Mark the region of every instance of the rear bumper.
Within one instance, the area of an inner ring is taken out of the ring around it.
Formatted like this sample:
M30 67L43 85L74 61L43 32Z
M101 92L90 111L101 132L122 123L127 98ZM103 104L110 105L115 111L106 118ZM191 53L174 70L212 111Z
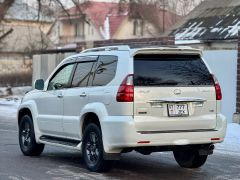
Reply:
M136 131L135 124L132 116L119 116L109 117L101 122L102 129L103 133L103 140L105 152L110 153L118 153L122 151L122 149L132 147L155 146L168 146L181 145L200 144L219 143L223 141L226 133L227 122L225 117L220 114L217 117L217 125L214 130L198 131L189 131L183 132L185 131L173 132L175 131L170 132L164 131L166 132L153 132L145 133L147 132L141 133Z

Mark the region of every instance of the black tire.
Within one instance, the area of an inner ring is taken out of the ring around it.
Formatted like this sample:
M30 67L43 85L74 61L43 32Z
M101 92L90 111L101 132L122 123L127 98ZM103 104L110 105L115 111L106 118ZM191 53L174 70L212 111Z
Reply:
M36 142L34 128L32 118L28 115L24 115L21 119L19 126L19 142L20 148L22 152L25 156L38 156L43 152L44 148L44 144L37 144Z
M104 151L102 139L102 134L100 129L96 124L90 123L92 124L87 125L83 135L82 148L82 152L83 158L88 170L92 171L93 172L104 172L109 171L112 167L113 161L105 160L104 161L103 154L104 156Z
M180 166L184 168L198 168L205 164L205 163L207 159L208 155L199 155L198 151L197 150L187 149L180 149L173 151L174 157L176 161L179 165Z

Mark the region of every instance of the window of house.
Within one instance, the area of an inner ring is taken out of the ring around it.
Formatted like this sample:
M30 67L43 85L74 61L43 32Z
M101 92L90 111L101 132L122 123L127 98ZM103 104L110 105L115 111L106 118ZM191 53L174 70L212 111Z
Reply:
M89 77L91 73L93 65L94 65L94 62L81 62L83 63L78 63L78 64L75 71L72 82L72 87L86 87L88 83Z
M133 35L140 36L138 35L143 35L144 33L144 21L140 19L135 19L133 22Z
M79 22L75 24L75 35L76 37L80 37L84 36L84 22Z
M95 86L103 86L109 83L114 78L116 73L117 65L118 58L115 56L100 56L99 58L93 74L92 81L92 85Z
M136 20L134 20L133 25L133 35L137 35L138 21Z
M89 22L88 27L88 35L92 34L91 33L91 24Z
M144 21L142 19L140 24L141 26L140 25L141 36L145 35L144 34Z
M62 89L68 87L71 76L74 66L74 64L69 64L65 66L64 66L54 75L50 81L48 86L48 90L53 90Z

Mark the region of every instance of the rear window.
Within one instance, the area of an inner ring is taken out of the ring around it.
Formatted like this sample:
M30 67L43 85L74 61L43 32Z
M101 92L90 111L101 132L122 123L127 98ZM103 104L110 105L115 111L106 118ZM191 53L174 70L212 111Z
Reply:
M200 57L195 55L137 55L134 59L134 85L137 86L207 86L214 85L213 82L212 77L204 63Z

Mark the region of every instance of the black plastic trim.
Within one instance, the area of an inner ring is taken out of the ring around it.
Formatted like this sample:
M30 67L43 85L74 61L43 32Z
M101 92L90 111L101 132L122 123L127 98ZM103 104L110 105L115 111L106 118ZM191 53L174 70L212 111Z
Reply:
M69 146L71 146L75 147L82 141L78 140L70 139L62 138L51 136L44 136L46 135L42 136L41 135L40 140L53 143L58 144Z

